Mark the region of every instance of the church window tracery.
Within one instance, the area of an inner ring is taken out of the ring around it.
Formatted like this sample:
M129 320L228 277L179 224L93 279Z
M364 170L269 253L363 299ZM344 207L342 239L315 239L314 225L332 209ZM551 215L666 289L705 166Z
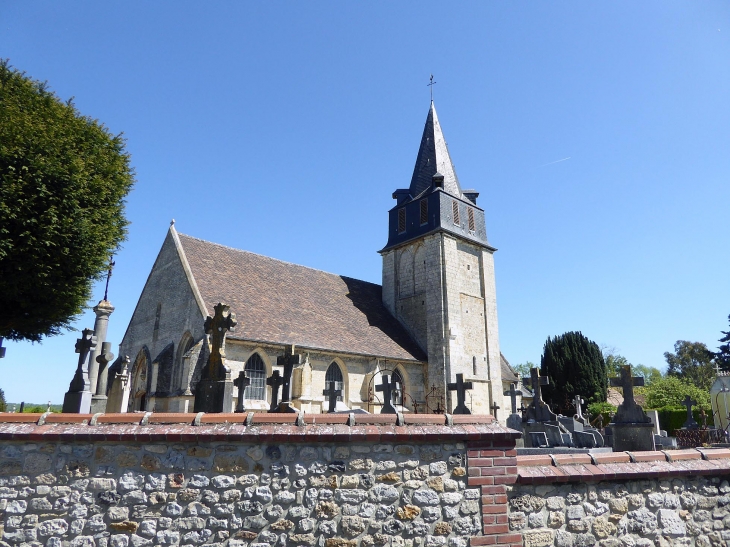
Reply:
M340 390L341 394L337 398L338 401L343 401L344 391L344 383L342 371L336 362L332 362L327 369L325 377L325 390L329 387L330 382L335 382L335 389ZM325 401L329 401L329 396L325 395Z
M244 399L255 400L265 400L266 382L266 371L264 362L258 353L254 353L247 361L244 369L248 378L250 379L250 385L245 388L244 395Z

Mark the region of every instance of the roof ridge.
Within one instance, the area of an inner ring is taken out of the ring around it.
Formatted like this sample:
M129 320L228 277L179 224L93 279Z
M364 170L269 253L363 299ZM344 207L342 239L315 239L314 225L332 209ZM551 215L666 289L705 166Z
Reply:
M180 236L230 250L255 256L276 262L292 266L295 266L322 273L332 276L341 278L350 279L375 286L382 287L382 285L368 281L327 271L321 269L308 266L287 261L268 256L258 253L214 242L179 232L176 233Z

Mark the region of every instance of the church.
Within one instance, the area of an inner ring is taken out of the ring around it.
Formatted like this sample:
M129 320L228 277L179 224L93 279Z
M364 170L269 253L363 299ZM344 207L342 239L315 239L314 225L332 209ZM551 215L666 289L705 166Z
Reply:
M385 374L398 385L392 400L398 411L419 413L452 412L457 398L447 387L460 374L473 385L465 401L472 413L509 415L503 391L518 378L500 353L494 268L494 249L487 240L484 210L477 206L478 191L461 189L434 106L431 101L409 188L393 191L394 207L388 212L387 241L382 249L382 286L235 249L179 233L172 222L120 345L120 357L110 369L107 411L193 412L197 386L211 349L203 324L217 303L224 302L236 316L238 326L226 336L225 363L234 379L243 370L251 383L242 392L234 388L234 405L242 396L245 410L268 411L272 395L266 380L278 367L278 357L298 355L292 377L292 406L313 413L326 412L330 402L324 388L334 382L338 392L336 410L378 413L384 402L377 386ZM118 373L122 366L121 355L130 357L128 402L120 408Z

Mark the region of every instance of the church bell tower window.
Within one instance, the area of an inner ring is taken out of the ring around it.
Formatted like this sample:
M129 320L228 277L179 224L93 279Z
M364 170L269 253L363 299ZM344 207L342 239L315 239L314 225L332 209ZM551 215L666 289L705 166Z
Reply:
M427 223L428 221L428 199L424 199L420 201L420 224L423 225Z
M459 206L458 202L456 200L452 200L452 209L453 223L456 225L460 225L460 221Z
M468 228L470 232L474 232L475 231L475 227L474 212L473 210L470 206L468 209Z
M402 233L406 231L406 210L405 208L401 208L398 212L398 233Z

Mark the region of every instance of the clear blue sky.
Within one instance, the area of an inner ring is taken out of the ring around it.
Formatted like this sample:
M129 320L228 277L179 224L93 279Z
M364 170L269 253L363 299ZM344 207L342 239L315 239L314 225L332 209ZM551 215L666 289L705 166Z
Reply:
M495 247L501 350L511 362L539 361L545 338L575 329L635 362L664 368L663 354L679 339L705 342L714 349L730 314L730 213L730 7L727 2L197 2L1 2L0 6L0 55L36 79L46 80L63 100L74 96L77 108L126 136L138 181L128 200L129 237L118 256L109 296L115 307L108 336L116 350L172 217L182 233L379 284L382 264L376 251L384 246L392 191L409 183L429 102L428 76L435 73L435 102L462 186L480 190L490 241ZM74 332L37 344L11 343L0 365L0 384L10 401L61 402L76 365ZM93 327L93 314L86 313L76 327ZM96 287L91 305L103 296L103 286Z

